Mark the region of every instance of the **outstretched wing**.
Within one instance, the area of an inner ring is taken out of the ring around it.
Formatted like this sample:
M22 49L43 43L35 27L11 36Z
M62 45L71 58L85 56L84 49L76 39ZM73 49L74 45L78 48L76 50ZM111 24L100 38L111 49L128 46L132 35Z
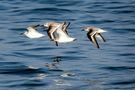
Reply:
M55 42L56 46L58 46L58 42L56 40Z
M92 36L91 35L92 43L98 48L100 48L95 36L96 35Z
M95 36L96 34L96 32L93 33L89 32L88 31L87 36L92 43L98 48L100 48Z
M47 33L51 40L54 40L55 36L54 38L54 32L61 26L59 25L55 27L51 26L48 28Z
M99 33L98 34L98 35L105 43L106 41L103 36Z
M53 40L53 38L51 34L52 30L51 32L52 28L50 26L47 31L47 33L50 39Z
M91 36L89 32L88 31L87 36L92 43L92 41Z
M66 22L64 22L64 24L62 26L62 30L68 35L67 29L70 24L70 21L67 25Z

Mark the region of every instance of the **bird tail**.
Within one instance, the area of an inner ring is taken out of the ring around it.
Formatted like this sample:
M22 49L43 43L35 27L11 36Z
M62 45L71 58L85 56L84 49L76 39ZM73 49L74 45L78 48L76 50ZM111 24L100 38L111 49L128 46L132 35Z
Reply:
M100 29L99 28L99 33L108 32L106 30Z

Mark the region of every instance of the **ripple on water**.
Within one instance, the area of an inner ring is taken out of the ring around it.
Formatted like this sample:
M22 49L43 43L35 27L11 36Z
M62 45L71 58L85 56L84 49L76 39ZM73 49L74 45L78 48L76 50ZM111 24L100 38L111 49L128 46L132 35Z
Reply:
M109 66L107 67L103 67L103 69L106 69L110 71L122 71L125 70L123 71L128 70L134 70L135 68L135 67L129 66Z
M135 19L134 21L135 15L135 0L34 0L1 0L0 11L0 39L1 43L0 54L0 90L8 90L12 88L14 90L41 90L45 89L52 90L113 90L135 90L135 53L134 54L135 38L134 33ZM42 24L49 21L54 21L59 22L66 21L71 22L69 29L72 37L72 35L79 40L71 44L61 44L58 48L52 41L51 43L46 33L46 37L38 39L30 39L19 34L25 31L27 26L35 24ZM106 29L108 31L104 35L107 40L107 42L103 44L101 49L97 50L86 38L86 33L81 32L81 29L85 26L89 26L93 26L92 25ZM35 68L38 66L40 68ZM82 79L86 78L87 80Z
M23 65L22 63L16 62L0 62L1 66L0 64L0 74L8 74L21 75L30 75L38 73L45 73L45 71L39 68L32 68L28 66Z

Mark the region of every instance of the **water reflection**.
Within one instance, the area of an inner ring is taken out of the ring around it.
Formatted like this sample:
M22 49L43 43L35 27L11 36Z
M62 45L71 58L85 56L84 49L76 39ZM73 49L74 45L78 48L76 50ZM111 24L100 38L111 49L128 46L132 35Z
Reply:
M52 62L50 63L45 63L45 66L50 70L60 70L58 66L61 60L61 57L57 56L53 58L52 57Z
M52 62L48 63L45 63L45 68L46 66L49 70L50 71L61 71L60 74L61 77L70 77L75 76L75 73L73 73L69 71L65 70L61 68L60 67L60 62L62 61L62 57L61 56L57 56L52 58Z
M41 80L48 76L49 75L44 73L41 73L37 74L35 79L37 80Z
M62 86L72 86L70 83L64 80L60 79L57 79L53 81L57 84L55 85Z

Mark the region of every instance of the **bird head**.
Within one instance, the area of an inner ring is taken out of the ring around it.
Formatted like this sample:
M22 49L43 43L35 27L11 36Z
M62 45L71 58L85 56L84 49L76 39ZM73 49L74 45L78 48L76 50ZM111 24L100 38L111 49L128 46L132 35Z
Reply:
M47 23L43 24L43 26L48 28L50 25L50 23Z
M84 31L88 32L93 30L90 28L92 27L84 27L83 30Z

